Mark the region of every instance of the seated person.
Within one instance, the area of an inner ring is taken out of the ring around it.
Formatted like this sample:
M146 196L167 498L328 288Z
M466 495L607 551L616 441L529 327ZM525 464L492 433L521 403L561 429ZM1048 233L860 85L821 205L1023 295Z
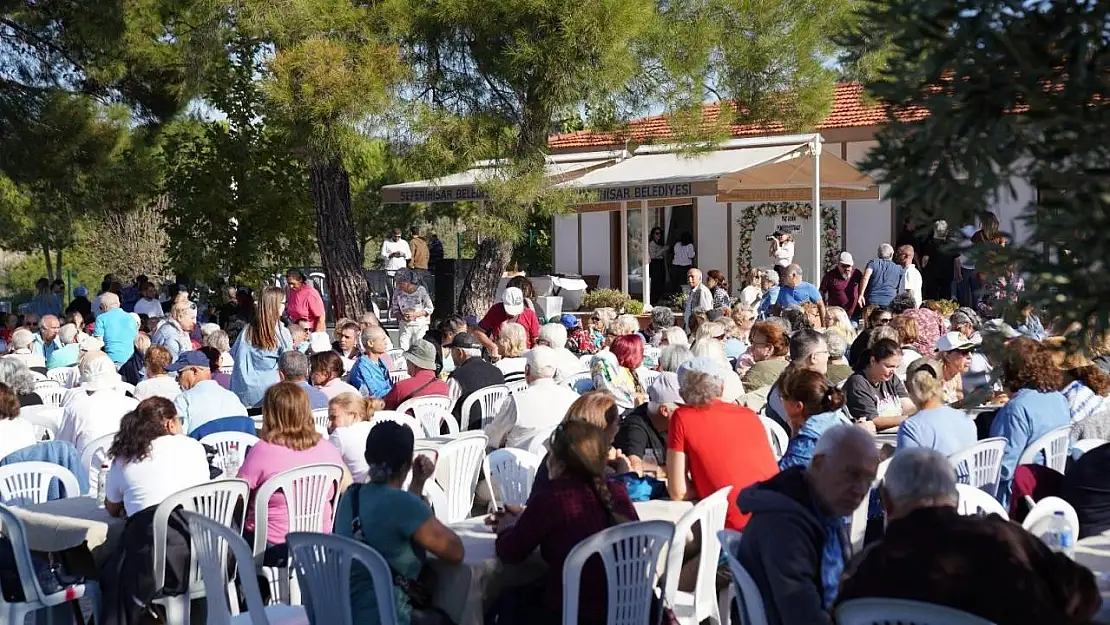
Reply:
M310 369L311 381L314 387L319 390L330 400L341 394L348 393L358 394L358 389L341 379L344 374L344 361L334 350L310 355Z
M282 353L278 360L278 371L281 380L291 382L305 390L309 398L311 410L327 409L329 397L321 390L311 385L308 380L310 369L308 356L297 351L293 350ZM324 353L335 353L330 350Z
M818 442L808 467L794 466L765 481L748 487L740 493L737 502L740 512L751 516L736 555L755 582L762 597L768 625L831 625L833 604L837 596L839 579L847 564L850 548L844 522L866 498L876 474L879 460L871 435L862 429L851 425L838 425L826 431Z
M422 339L414 339L409 349L405 353L405 357L409 378L398 381L383 399L388 410L395 410L404 402L415 397L434 395L448 396L449 390L447 384L435 375L437 348L427 341Z
M639 520L623 483L605 478L608 447L604 432L594 425L580 421L568 421L560 426L553 438L547 462L551 481L533 495L525 509L510 507L492 519L497 536L496 551L499 559L508 564L523 562L538 548L548 567L539 594L521 589L514 597L519 604L522 618L504 620L525 623L558 623L561 614L563 564L568 554L578 543L602 530L624 522ZM582 568L580 611L575 622L588 625L605 624L606 608L604 570L599 559L593 558Z
M844 397L842 392L830 384L823 374L810 369L791 369L787 370L778 387L781 391L782 405L789 422L790 432L797 432L790 440L778 464L781 471L793 466L808 467L818 441L825 432L835 426L847 423L847 419L843 411Z
M35 427L31 422L20 417L20 407L18 398L11 388L4 384L0 383L0 461L13 452L36 444Z
M459 419L462 406L475 391L505 383L504 375L498 368L482 359L481 345L472 334L463 333L455 336L449 346L455 367L449 377L459 385L461 394L453 409L454 416ZM481 428L481 406L475 402L470 415L466 415L460 419L460 425L468 425L471 430Z
M1063 478L1059 496L1073 506L1078 514L1079 526L1079 539L1100 534L1110 529L1110 473L1106 469L1110 464L1110 444L1103 444L1085 453L1069 467Z
M695 358L682 366L677 373L684 405L676 410L670 421L668 435L666 469L668 493L673 500L695 500L709 495L726 486L732 486L734 492L738 492L750 485L773 476L778 470L764 427L754 412L742 406L724 403L720 400L729 370L713 359ZM726 528L742 531L748 517L735 506L730 506L726 518Z
M620 427L613 445L627 457L633 471L640 475L646 470L655 471L666 465L666 445L670 418L684 402L681 396L677 373L663 372L647 389L648 401L628 412L620 422Z
M168 374L167 369L173 362L169 350L159 345L153 345L145 352L144 363L146 378L137 384L135 390L132 394L138 401L156 396L165 398L171 401L175 400L182 390L176 378Z
M498 350L498 356L494 364L504 375L506 382L524 380L524 370L526 363L524 356L529 347L528 335L526 329L520 324L507 321L502 324L496 343Z
M919 359L908 367L906 381L907 391L918 410L901 424L897 437L897 450L918 447L923 447L937 451L946 457L975 445L978 440L975 422L964 412L944 404L945 390L943 376L944 365L939 361L928 359Z
M181 354L176 363L166 366L167 371L178 372L178 382L183 390L174 400L174 404L186 432L191 433L207 423L228 417L245 416L248 412L235 393L222 387L211 378L210 357L199 351L186 351Z
M781 325L766 320L753 324L750 333L750 345L747 354L754 363L745 371L739 371L743 365L738 363L738 372L742 374L743 388L750 393L769 387L779 378L788 364L786 357L789 352L789 338ZM740 362L745 360L741 357Z
M894 340L881 339L869 349L869 359L863 369L858 370L846 380L843 389L846 399L846 405L851 416L856 422L868 421L874 424L875 430L881 431L899 426L904 419L904 415L913 413L915 408L904 385L895 375L902 358L902 350Z
M405 578L409 584L417 585L428 553L448 562L461 564L464 554L463 544L458 535L439 521L421 498L425 482L434 472L434 464L426 456L413 456L414 440L411 429L392 422L385 422L376 426L364 440L364 465L369 467L369 483L357 483L348 490L338 504L335 522L335 533L367 544L385 558L393 575ZM370 577L362 566L353 566L350 590L353 622L369 625L380 623L375 595ZM450 623L442 613L422 610L412 605L406 592L394 592L399 623ZM412 481L407 491L402 488L411 471Z
M992 623L1089 623L1102 604L1093 574L1063 554L1053 552L1037 538L1017 525L997 516L960 515L956 508L958 500L954 469L945 457L931 449L908 449L894 454L879 491L889 521L883 539L867 549L842 578L837 604L859 598L877 597L921 601L954 608L980 617Z
M368 475L368 468L364 459L367 436L371 429L370 420L376 412L384 409L384 401L371 397L364 398L358 393L344 393L333 398L329 403L329 440L341 454L354 482L364 484Z
M547 433L561 422L567 410L580 396L574 391L554 380L559 373L557 353L551 348L539 344L527 353L525 372L528 388L508 396L495 418L484 428L489 440L490 448L497 449L501 447L527 449L537 435Z

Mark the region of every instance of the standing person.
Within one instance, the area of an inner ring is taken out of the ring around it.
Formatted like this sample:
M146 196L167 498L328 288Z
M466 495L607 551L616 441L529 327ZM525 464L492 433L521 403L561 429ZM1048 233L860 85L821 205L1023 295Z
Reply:
M437 267L445 258L444 242L440 239L435 231L429 231L429 266L433 268Z
M254 309L254 314L250 322L239 335L231 351L235 363L230 388L247 408L257 406L268 388L280 381L278 370L278 359L282 353L293 349L292 337L280 320L283 290L277 287L266 287Z
M692 268L687 271L686 278L690 291L685 299L684 316L686 328L690 328L691 317L697 313L706 313L714 308L714 301L713 296L709 289L703 282L703 275L700 269Z
M70 303L65 310L66 316L76 312L81 315L82 320L92 320L94 316L92 309L92 304L88 298L88 288L82 285L74 288L74 296ZM79 324L79 329L84 330L84 328Z
M893 299L897 294L904 272L900 266L893 262L894 250L890 244L882 243L877 250L877 257L868 262L863 275L858 303L862 307L868 305L876 305L882 307L888 307Z
M897 249L897 264L903 268L903 276L898 288L898 293L909 293L914 299L915 307L920 307L923 300L923 279L921 273L913 263L914 257L914 247L907 245L903 245Z
M420 234L419 227L413 225L410 229L410 236L409 245L411 253L411 268L425 273L429 268L430 252L428 244Z
M290 269L286 275L286 281L289 287L285 312L290 321L294 323L303 320L308 321L308 332L326 332L326 314L321 294L306 280L304 272L299 269Z
M390 311L392 317L399 320L399 336L398 344L401 350L407 350L414 340L423 338L429 327L433 306L431 299L425 287L416 283L417 277L412 270L401 269L397 271L394 278L396 286L393 295Z
M791 307L800 305L806 302L812 302L817 305L820 316L824 318L825 304L817 287L811 283L802 280L802 270L799 265L793 264L782 270L783 283L779 289L776 304L779 310L785 310Z
M858 310L860 291L863 275L854 265L854 259L850 252L844 251L839 255L838 264L827 272L822 278L819 288L819 292L829 307L836 306L844 309L849 318L855 318Z
M101 312L96 318L95 329L92 335L104 341L104 350L115 364L117 368L128 361L135 352L134 341L138 334L138 328L131 316L120 308L120 301L118 296L111 292L106 292L100 296Z
M61 299L51 288L50 281L46 278L41 278L36 281L35 286L36 292L28 306L28 310L34 312L40 316L51 315L62 315L62 303Z
M381 257L385 262L384 269L388 276L393 277L395 272L406 267L409 260L412 260L412 252L408 242L401 238L401 229L394 228L387 239L383 243L380 252Z
M164 312L160 301L158 298L157 287L151 282L145 282L141 288L141 298L135 303L133 311L138 314L145 315L149 318L160 318L164 316Z
M665 242L664 230L660 227L655 227L650 231L648 246L649 250L649 272L651 289L653 296L653 304L658 302L667 291L666 253L668 248Z
M792 264L795 252L794 241L791 234L776 230L772 235L768 236L770 246L768 254L773 259L776 270L781 272L782 269Z
M947 222L939 219L934 225L932 236L925 243L921 255L921 266L925 283L923 289L923 296L924 300L941 299L951 299L955 268L955 257L949 250L948 229Z
M693 266L693 261L696 254L691 233L687 231L680 234L676 242L673 246L673 252L671 264L671 282L673 291L677 293L681 291L681 285L685 283L688 270Z
M711 270L706 273L706 283L712 294L714 307L727 309L731 308L731 298L729 295L727 280L722 272L718 270Z
M499 349L495 342L499 338L502 325L509 320L524 327L527 334L527 347L530 348L539 334L539 322L535 312L525 306L525 299L522 290L516 287L507 287L502 294L502 301L491 307L472 332L489 354L492 361L500 359Z

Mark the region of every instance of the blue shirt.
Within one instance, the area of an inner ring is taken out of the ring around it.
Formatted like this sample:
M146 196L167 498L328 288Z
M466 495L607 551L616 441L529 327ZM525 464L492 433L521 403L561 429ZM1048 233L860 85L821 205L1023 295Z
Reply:
M898 429L896 446L898 450L917 447L932 449L946 456L962 451L976 444L978 440L977 430L973 420L964 412L948 406L939 406L918 411L904 421Z
M80 355L78 343L71 343L71 344L55 349L47 360L47 368L52 369L77 365Z
M262 349L251 344L249 340L249 325L244 327L232 348L231 352L234 362L230 390L237 395L244 406L255 406L260 403L265 392L269 387L279 382L280 378L277 368L277 363L281 354L292 349L292 339L288 329L279 323L275 328L277 346L273 349Z
M329 398L323 392L309 384L307 381L301 381L296 384L304 389L308 395L311 409L314 410L328 408Z
M804 281L793 287L782 285L779 288L777 303L784 309L807 302L812 302L816 303L821 301L821 297L818 289L815 285Z
M790 439L786 452L779 461L780 471L793 466L800 466L807 467L812 458L817 442L823 433L835 426L845 423L841 411L837 410L811 416L804 423L797 435Z
M32 353L42 356L47 362L55 351L61 347L60 340L57 336L49 343L45 343L42 338L41 333L34 333L31 347Z
M168 319L161 324L151 337L151 343L165 347L171 353L171 362L176 362L181 353L187 352L193 349L191 340L188 333L186 333L176 321L172 319Z
M357 496L362 541L380 553L393 572L411 580L417 579L426 559L425 550L414 542L413 535L431 516L431 510L418 498L409 492L381 484L369 483L348 490L337 507L334 529L336 535L355 538L352 526L354 511L353 496ZM353 622L365 625L376 625L380 623L375 596L370 578L363 567L355 565L352 569L350 587ZM411 621L411 606L404 592L394 586L398 625L408 625Z
M890 260L872 259L865 267L872 272L868 282L865 297L867 303L885 307L889 305L898 292L898 288L904 272L903 268Z
M225 389L213 380L203 380L177 396L173 402L185 432L190 433L208 422L227 417L246 416L247 410L234 393Z
M100 313L95 320L95 327L93 335L104 340L105 346L104 350L115 364L122 364L131 358L135 351L134 341L138 334L138 328L133 318L121 308L116 308Z
M383 398L393 389L393 384L389 376L389 372L384 361L380 359L376 362L365 355L361 355L353 366L348 378L348 383L361 391L364 387L370 395L377 398Z
M758 306L757 313L759 318L765 318L770 314L771 308L776 303L780 289L779 285L774 285L767 290L763 296Z
M1007 445L1004 449L998 498L1004 507L1008 507L1013 477L1018 461L1028 445L1050 431L1070 424L1070 409L1066 399L1061 393L1053 391L1047 393L1025 388L1013 395L1010 401L999 410L991 425L990 436L1007 438Z

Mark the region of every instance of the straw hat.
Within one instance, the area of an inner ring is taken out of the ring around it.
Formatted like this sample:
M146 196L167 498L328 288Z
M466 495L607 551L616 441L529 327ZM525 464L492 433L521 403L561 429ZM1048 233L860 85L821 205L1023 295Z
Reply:
M1065 337L1049 337L1042 342L1050 351L1053 363L1057 368L1065 371L1094 366L1093 362L1087 357L1082 348L1074 343L1069 343Z

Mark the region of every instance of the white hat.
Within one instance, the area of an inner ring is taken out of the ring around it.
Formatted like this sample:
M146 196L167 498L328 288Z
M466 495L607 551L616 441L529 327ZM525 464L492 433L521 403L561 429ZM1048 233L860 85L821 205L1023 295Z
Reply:
M854 266L854 261L853 257L850 252L845 251L840 253L839 258L839 264L844 265L850 266Z
M514 287L509 287L505 289L502 298L502 303L506 314L512 316L520 315L524 309L524 298L521 289Z
M141 318L137 313L131 312L129 315L132 319L137 327L141 327L142 322Z
M322 353L332 351L332 345L329 337L326 332L313 332L310 336L310 341L309 350L313 353Z
M981 343L981 339L977 340L967 338L960 332L953 331L941 336L936 345L937 350L941 352L958 351L970 350Z
M91 352L102 351L105 343L99 338L94 336L84 335L84 338L79 338L79 351L84 352Z
M80 387L86 390L93 391L114 389L119 385L121 378L112 360L105 353L89 354L80 361L79 367L80 381Z

